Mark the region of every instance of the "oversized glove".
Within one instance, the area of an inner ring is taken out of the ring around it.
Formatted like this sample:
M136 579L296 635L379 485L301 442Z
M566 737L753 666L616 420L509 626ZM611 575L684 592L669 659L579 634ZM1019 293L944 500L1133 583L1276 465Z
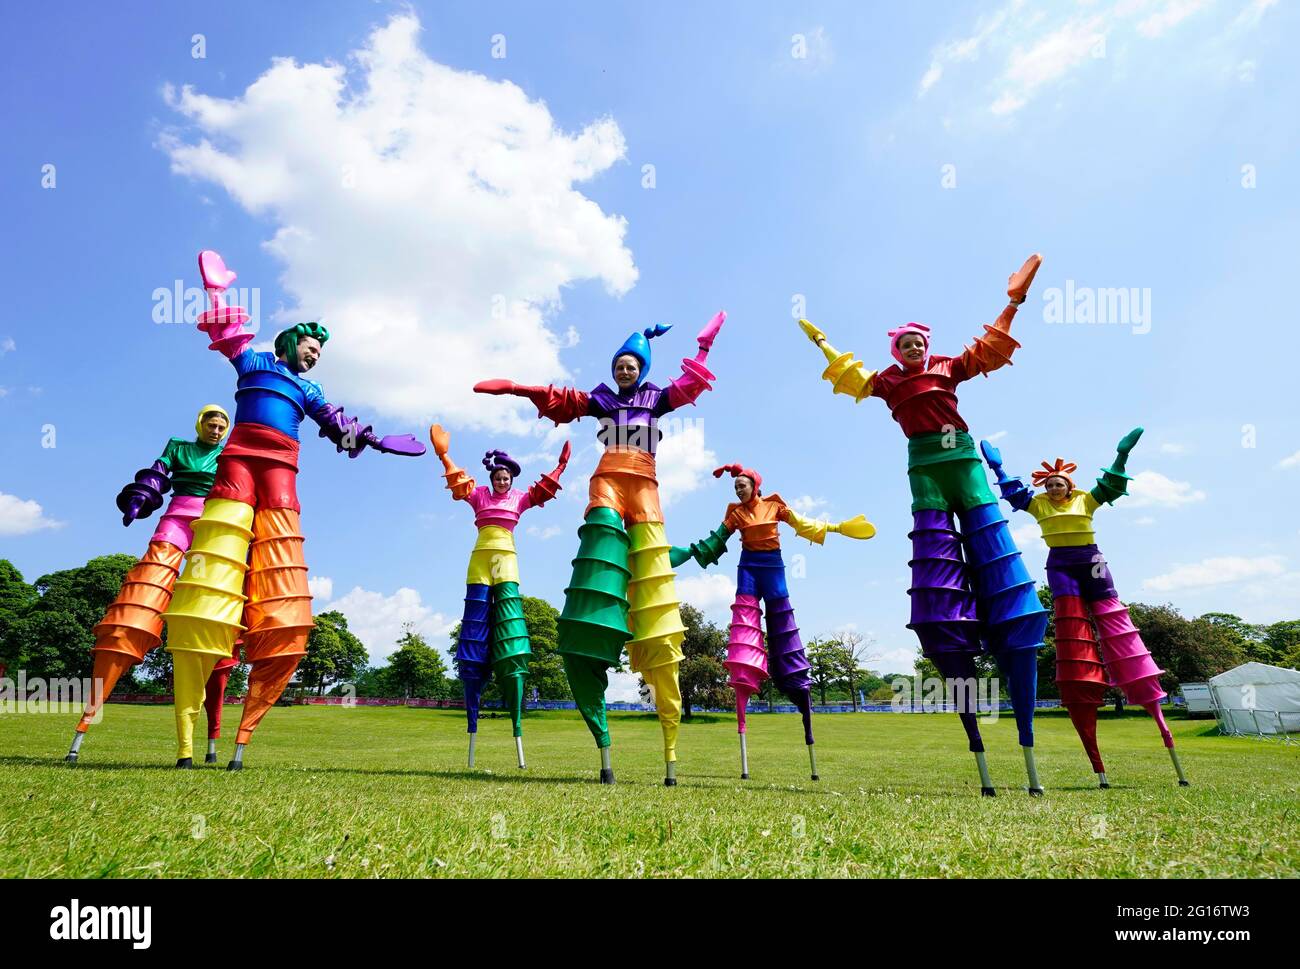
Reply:
M1110 467L1102 469L1102 473L1091 493L1097 502L1110 504L1127 494L1127 481L1132 479L1125 472L1127 459L1132 449L1140 438L1145 429L1137 427L1124 436L1118 444L1116 456Z
M834 393L840 393L853 397L856 403L871 395L876 371L865 371L863 361L854 359L853 352L841 353L829 344L824 333L808 320L800 319L798 325L811 341L821 349L829 364L821 376L832 383Z
M1019 478L1009 478L1003 469L1002 458L999 449L986 440L981 440L980 445L981 452L989 466L994 472L1001 495L1015 510L1025 511L1032 499L1032 493Z
M124 486L116 499L116 505L123 514L123 526L129 526L132 521L147 518L163 504L163 495L172 489L166 466L161 461L155 461L151 467L137 472L133 482Z
M429 436L436 454L442 462L445 470L444 477L447 488L451 493L454 500L466 500L475 489L475 481L465 470L457 466L449 455L450 435L438 424L432 424L429 430Z
M538 417L552 419L557 426L586 416L589 395L573 388L558 388L554 386L537 386L521 385L505 379L491 379L476 383L473 388L476 393L527 397L538 409Z
M538 479L528 490L530 502L534 507L540 507L553 498L562 489L559 480L567 466L572 450L570 441L565 441L556 468Z
M726 545L731 533L725 524L721 524L703 539L687 547L672 546L669 551L670 565L675 569L694 557L701 568L706 568L717 562L726 551Z
M831 524L828 531L841 533L849 538L858 539L869 539L876 534L875 526L862 515L857 515L852 518L837 524Z
M328 438L335 445L338 452L346 451L353 460L368 446L378 451L406 456L420 456L426 452L426 447L411 434L389 435L380 438L374 434L371 425L361 427L357 418L348 418L342 406L328 405L321 420L319 436Z
M1035 253L1030 256L1018 271L1009 276L1007 294L1013 303L1019 304L1024 302L1029 288L1032 283L1041 264L1042 258L1040 254Z

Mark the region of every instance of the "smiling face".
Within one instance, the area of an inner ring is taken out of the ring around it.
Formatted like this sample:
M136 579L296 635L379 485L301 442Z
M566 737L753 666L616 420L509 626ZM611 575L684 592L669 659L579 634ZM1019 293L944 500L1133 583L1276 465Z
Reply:
M1044 487L1050 499L1056 501L1060 501L1065 499L1069 496L1071 489L1065 479L1059 476L1053 475L1046 480Z
M513 482L513 477L507 469L503 468L498 468L491 473L491 480L493 492L498 495L505 494L510 488Z
M753 481L748 476L740 475L734 479L734 486L735 492L739 500L743 503L748 502L754 493Z
M322 350L320 342L316 338L304 335L299 338L297 346L297 373L304 373L313 368L319 360Z
M897 345L905 363L910 367L921 365L925 357L926 342L923 337L915 333L908 333L899 338Z
M218 412L209 412L201 421L200 439L204 444L214 445L220 442L223 438L228 425L225 417Z
M641 369L639 360L631 354L622 354L616 360L614 366L614 378L620 390L625 391L635 387L640 375Z

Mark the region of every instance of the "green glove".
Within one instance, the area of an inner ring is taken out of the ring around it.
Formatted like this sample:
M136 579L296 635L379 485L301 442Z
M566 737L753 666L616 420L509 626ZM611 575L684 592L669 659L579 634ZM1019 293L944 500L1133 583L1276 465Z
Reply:
M703 539L686 548L678 546L670 547L670 563L675 569L689 558L693 558L703 569L716 563L726 551L726 543L731 534L725 524L720 524L716 529Z
M1140 438L1144 429L1140 427L1136 427L1123 437L1117 446L1117 453L1111 467L1102 470L1102 474L1091 493L1094 499L1103 504L1110 504L1127 494L1127 481L1132 478L1125 473L1127 459L1132 449Z
M670 563L675 570L692 557L690 547L672 546L669 551Z

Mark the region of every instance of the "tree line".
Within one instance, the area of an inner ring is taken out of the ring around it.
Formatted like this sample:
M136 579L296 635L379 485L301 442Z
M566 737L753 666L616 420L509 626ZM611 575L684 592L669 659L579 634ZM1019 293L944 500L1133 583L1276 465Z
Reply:
M117 595L125 574L137 561L127 554L96 557L81 566L44 575L29 584L10 562L0 558L0 671L25 669L28 676L83 678L92 674L93 629ZM1249 660L1300 669L1300 619L1253 625L1232 614L1214 612L1188 618L1171 605L1129 604L1130 613L1158 665L1166 671L1161 683L1172 696L1180 682L1199 682ZM357 696L452 699L462 695L444 654L407 624L384 662L371 666L366 648L350 630L342 612L318 613L298 675L298 689L318 695L354 691ZM881 674L871 669L873 642L852 630L805 639L815 699L820 703L890 702L893 679L911 674ZM688 603L681 606L685 634L680 672L684 716L704 708L731 709L735 696L726 684L726 631ZM524 695L549 700L572 699L557 648L559 612L544 599L524 596L523 609L533 651ZM123 678L117 692L164 693L171 692L171 656L159 648ZM1054 624L1049 621L1045 648L1039 652L1039 697L1056 698ZM772 705L784 701L769 679L754 702ZM240 667L231 675L230 693L243 692L247 669ZM937 670L917 652L915 674L937 677ZM997 676L992 657L980 656L976 662L982 676ZM485 690L484 700L500 699L494 683ZM1039 598L1050 611L1051 593L1040 587ZM460 625L449 632L453 652Z

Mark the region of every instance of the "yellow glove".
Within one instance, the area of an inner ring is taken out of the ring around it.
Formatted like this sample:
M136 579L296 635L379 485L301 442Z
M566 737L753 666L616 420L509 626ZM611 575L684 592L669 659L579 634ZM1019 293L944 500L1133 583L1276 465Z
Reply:
M812 342L820 347L830 364L822 374L823 378L833 383L833 392L854 396L855 403L870 395L876 371L865 371L863 361L855 361L852 353L839 354L826 340L825 334L817 327L809 321L800 318L799 326Z
M869 539L876 534L875 526L861 514L838 524L829 525L829 531L838 532L850 538L857 539Z

